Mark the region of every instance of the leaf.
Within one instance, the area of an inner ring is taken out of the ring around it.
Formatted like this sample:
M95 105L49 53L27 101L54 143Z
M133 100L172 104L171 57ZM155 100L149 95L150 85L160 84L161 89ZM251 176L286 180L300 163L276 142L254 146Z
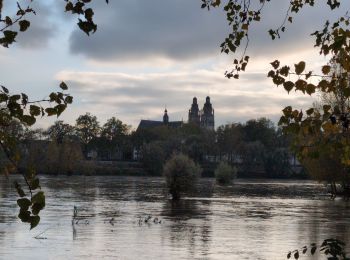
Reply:
M289 117L291 115L292 111L292 107L290 106L286 106L288 107L285 107L282 111L286 117Z
M280 63L278 60L274 60L276 61L269 63L274 67L272 68L277 69L279 67Z
M36 203L35 202L32 206L32 211L33 215L37 215L41 212L40 211L45 207L40 204Z
M284 88L288 93L293 89L294 85L294 83L290 81L286 81L288 82L283 83Z
M41 110L39 106L34 105L30 105L30 114L33 116L39 116L41 112Z
M36 121L36 120L34 116L24 115L21 117L21 121L25 123L29 126L33 125Z
M21 20L20 22L19 20L20 31L22 32L26 31L29 27L30 26L30 22L26 20Z
M309 108L311 109L306 110L306 114L309 116L311 116L314 112L314 108Z
M65 82L62 81L59 86L62 90L68 90L68 87Z
M29 199L25 198L20 198L22 199L18 199L17 202L18 206L22 209L20 210L27 211L30 205L31 205L31 201Z
M242 26L242 30L248 30L249 25L247 24L243 24Z
M55 108L57 112L57 117L61 115L64 110L66 109L67 105L63 104L60 104L55 107Z
M39 223L40 221L40 217L38 216L31 216L30 219L30 227L31 225L30 229L32 229L36 227Z
M26 210L20 210L20 213L18 214L18 218L21 219L22 222L29 222L30 220L30 212Z
M8 96L6 94L2 93L1 95L0 93L0 103L5 102L8 100Z
M305 67L305 65L306 65L304 61L300 61L299 63L294 65L295 67L295 72L298 76L299 75L304 71Z
M4 93L5 92L7 94L9 94L9 91L6 87L2 86L1 87Z
M329 74L331 67L328 65L326 65L322 67L322 73L325 75Z
M49 117L50 116L57 114L57 113L56 109L52 108L46 108L45 111Z
M278 75L275 75L273 78L273 83L277 85L277 86L283 84L285 81L286 80L282 77Z
M73 102L73 97L71 96L67 96L65 99L65 103L70 104Z
M316 86L312 84L309 84L306 86L306 90L307 94L311 95L311 94L315 93Z
M40 188L40 184L39 179L35 178L37 179L34 179L31 183L31 189L34 190L38 188Z
M20 197L25 197L25 194L22 188L21 189L21 185L16 181L15 180L14 184L18 194L19 194Z
M32 204L36 203L40 205L43 205L44 208L45 204L45 197L44 192L40 191L39 192L35 194L32 198L31 203L32 201Z
M313 256L315 252L317 248L318 247L314 246L311 248L311 253Z
M304 93L305 93L305 89L307 85L307 82L301 79L299 79L295 82L295 86L296 90L299 90L303 92Z

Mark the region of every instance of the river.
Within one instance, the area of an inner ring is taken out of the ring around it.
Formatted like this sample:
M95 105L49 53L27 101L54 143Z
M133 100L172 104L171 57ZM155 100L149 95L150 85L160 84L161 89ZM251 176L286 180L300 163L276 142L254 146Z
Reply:
M172 203L167 197L163 179L148 177L61 176L57 177L40 176L41 185L47 197L45 209L40 213L41 221L38 227L30 231L28 225L20 222L18 218L17 195L12 183L21 176L11 176L9 180L0 176L0 259L153 259L285 259L288 251L314 242L319 243L327 238L336 237L350 245L350 202L342 199L331 200L322 184L311 181L259 180L237 180L234 185L223 187L216 185L213 179L201 179L197 193L186 197L178 203ZM78 217L72 222L74 205L77 209ZM321 259L319 255L313 257L305 256L299 259Z

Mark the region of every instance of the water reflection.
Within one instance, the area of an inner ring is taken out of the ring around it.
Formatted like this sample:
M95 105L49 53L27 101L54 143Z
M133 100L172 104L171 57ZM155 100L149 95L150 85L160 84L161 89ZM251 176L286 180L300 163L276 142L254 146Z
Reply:
M178 202L167 201L163 178L158 178L64 176L66 177L41 177L41 183L47 195L47 206L42 213L42 221L38 228L32 231L17 219L18 209L16 205L17 196L6 180L0 178L0 259L49 259L51 255L58 259L69 259L78 258L97 259L102 257L111 259L283 259L287 251L296 248L331 237L338 237L350 244L350 205L348 201L339 200L333 201L328 198L322 185L313 182L240 180L232 186L220 187L211 179L203 179L198 187L199 192L195 197L189 196ZM72 225L73 209L75 205L78 209L78 222ZM41 240L32 238L43 231L47 239ZM151 221L139 223L139 219L143 219L147 216L151 216ZM161 223L153 222L156 217ZM11 176L10 184L16 176Z
M179 201L167 201L163 203L162 216L167 220L169 220L170 224L162 229L162 239L169 237L171 242L171 247L185 250L188 254L188 259L192 259L197 256L204 260L209 251L211 238L211 215L210 206L211 202L207 200L199 201L201 200L187 199ZM194 219L199 219L202 221L197 221Z

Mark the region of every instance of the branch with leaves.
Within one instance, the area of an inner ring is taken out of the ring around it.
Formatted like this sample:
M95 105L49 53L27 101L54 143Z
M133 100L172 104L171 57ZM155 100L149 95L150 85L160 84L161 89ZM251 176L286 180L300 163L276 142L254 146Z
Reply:
M60 85L62 92L52 92L47 99L31 101L26 94L10 94L9 90L5 87L1 85L0 96L0 147L7 157L8 161L3 167L2 170L5 175L15 172L20 173L23 177L29 192L28 197L19 182L15 182L15 187L20 198L17 201L20 211L18 216L24 223L30 223L31 229L38 225L40 221L39 213L45 206L45 196L43 191L41 191L40 183L33 168L29 168L28 172L24 172L17 166L20 160L21 154L20 144L17 137L12 135L7 129L13 120L16 120L22 124L29 126L33 125L38 117L50 116L54 115L59 116L67 107L73 101L73 97L63 92L69 88L63 81ZM44 108L43 103L51 105Z
M222 6L226 14L226 19L231 30L228 36L220 46L221 47L221 51L227 54L231 53L235 55L233 59L233 68L230 70L225 72L226 77L238 79L240 72L245 71L249 61L249 57L246 53L249 45L249 30L255 23L260 22L263 18L261 15L263 9L268 8L267 4L271 0L259 0L259 3L252 4L252 0L228 0L224 1L218 0L202 0L202 4L201 7L210 10L211 7L216 8ZM314 6L315 0L291 0L289 6L286 11L286 14L281 24L275 29L271 29L266 32L271 36L272 41L273 40L280 38L282 33L286 31L287 23L293 23L293 15L298 13L303 8L306 6ZM333 10L340 7L340 0L327 0L327 4L331 10Z

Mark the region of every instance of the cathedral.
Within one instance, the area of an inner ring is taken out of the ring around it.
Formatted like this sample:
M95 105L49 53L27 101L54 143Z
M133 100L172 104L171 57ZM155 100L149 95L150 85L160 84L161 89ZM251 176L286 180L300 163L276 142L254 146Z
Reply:
M196 125L201 128L209 130L215 130L214 111L210 102L210 97L207 95L206 100L202 110L199 110L199 108L196 97L193 98L193 102L189 110L188 117L188 123ZM183 121L169 121L169 117L167 109L165 109L163 117L163 121L145 120L141 120L139 124L138 129L152 128L155 127L165 125L173 128L177 128L183 126Z
M215 129L214 110L211 103L210 102L210 97L208 96L207 95L206 100L202 110L200 111L198 106L197 99L196 97L193 98L193 102L189 111L188 118L188 123L197 125L204 129L213 130Z

